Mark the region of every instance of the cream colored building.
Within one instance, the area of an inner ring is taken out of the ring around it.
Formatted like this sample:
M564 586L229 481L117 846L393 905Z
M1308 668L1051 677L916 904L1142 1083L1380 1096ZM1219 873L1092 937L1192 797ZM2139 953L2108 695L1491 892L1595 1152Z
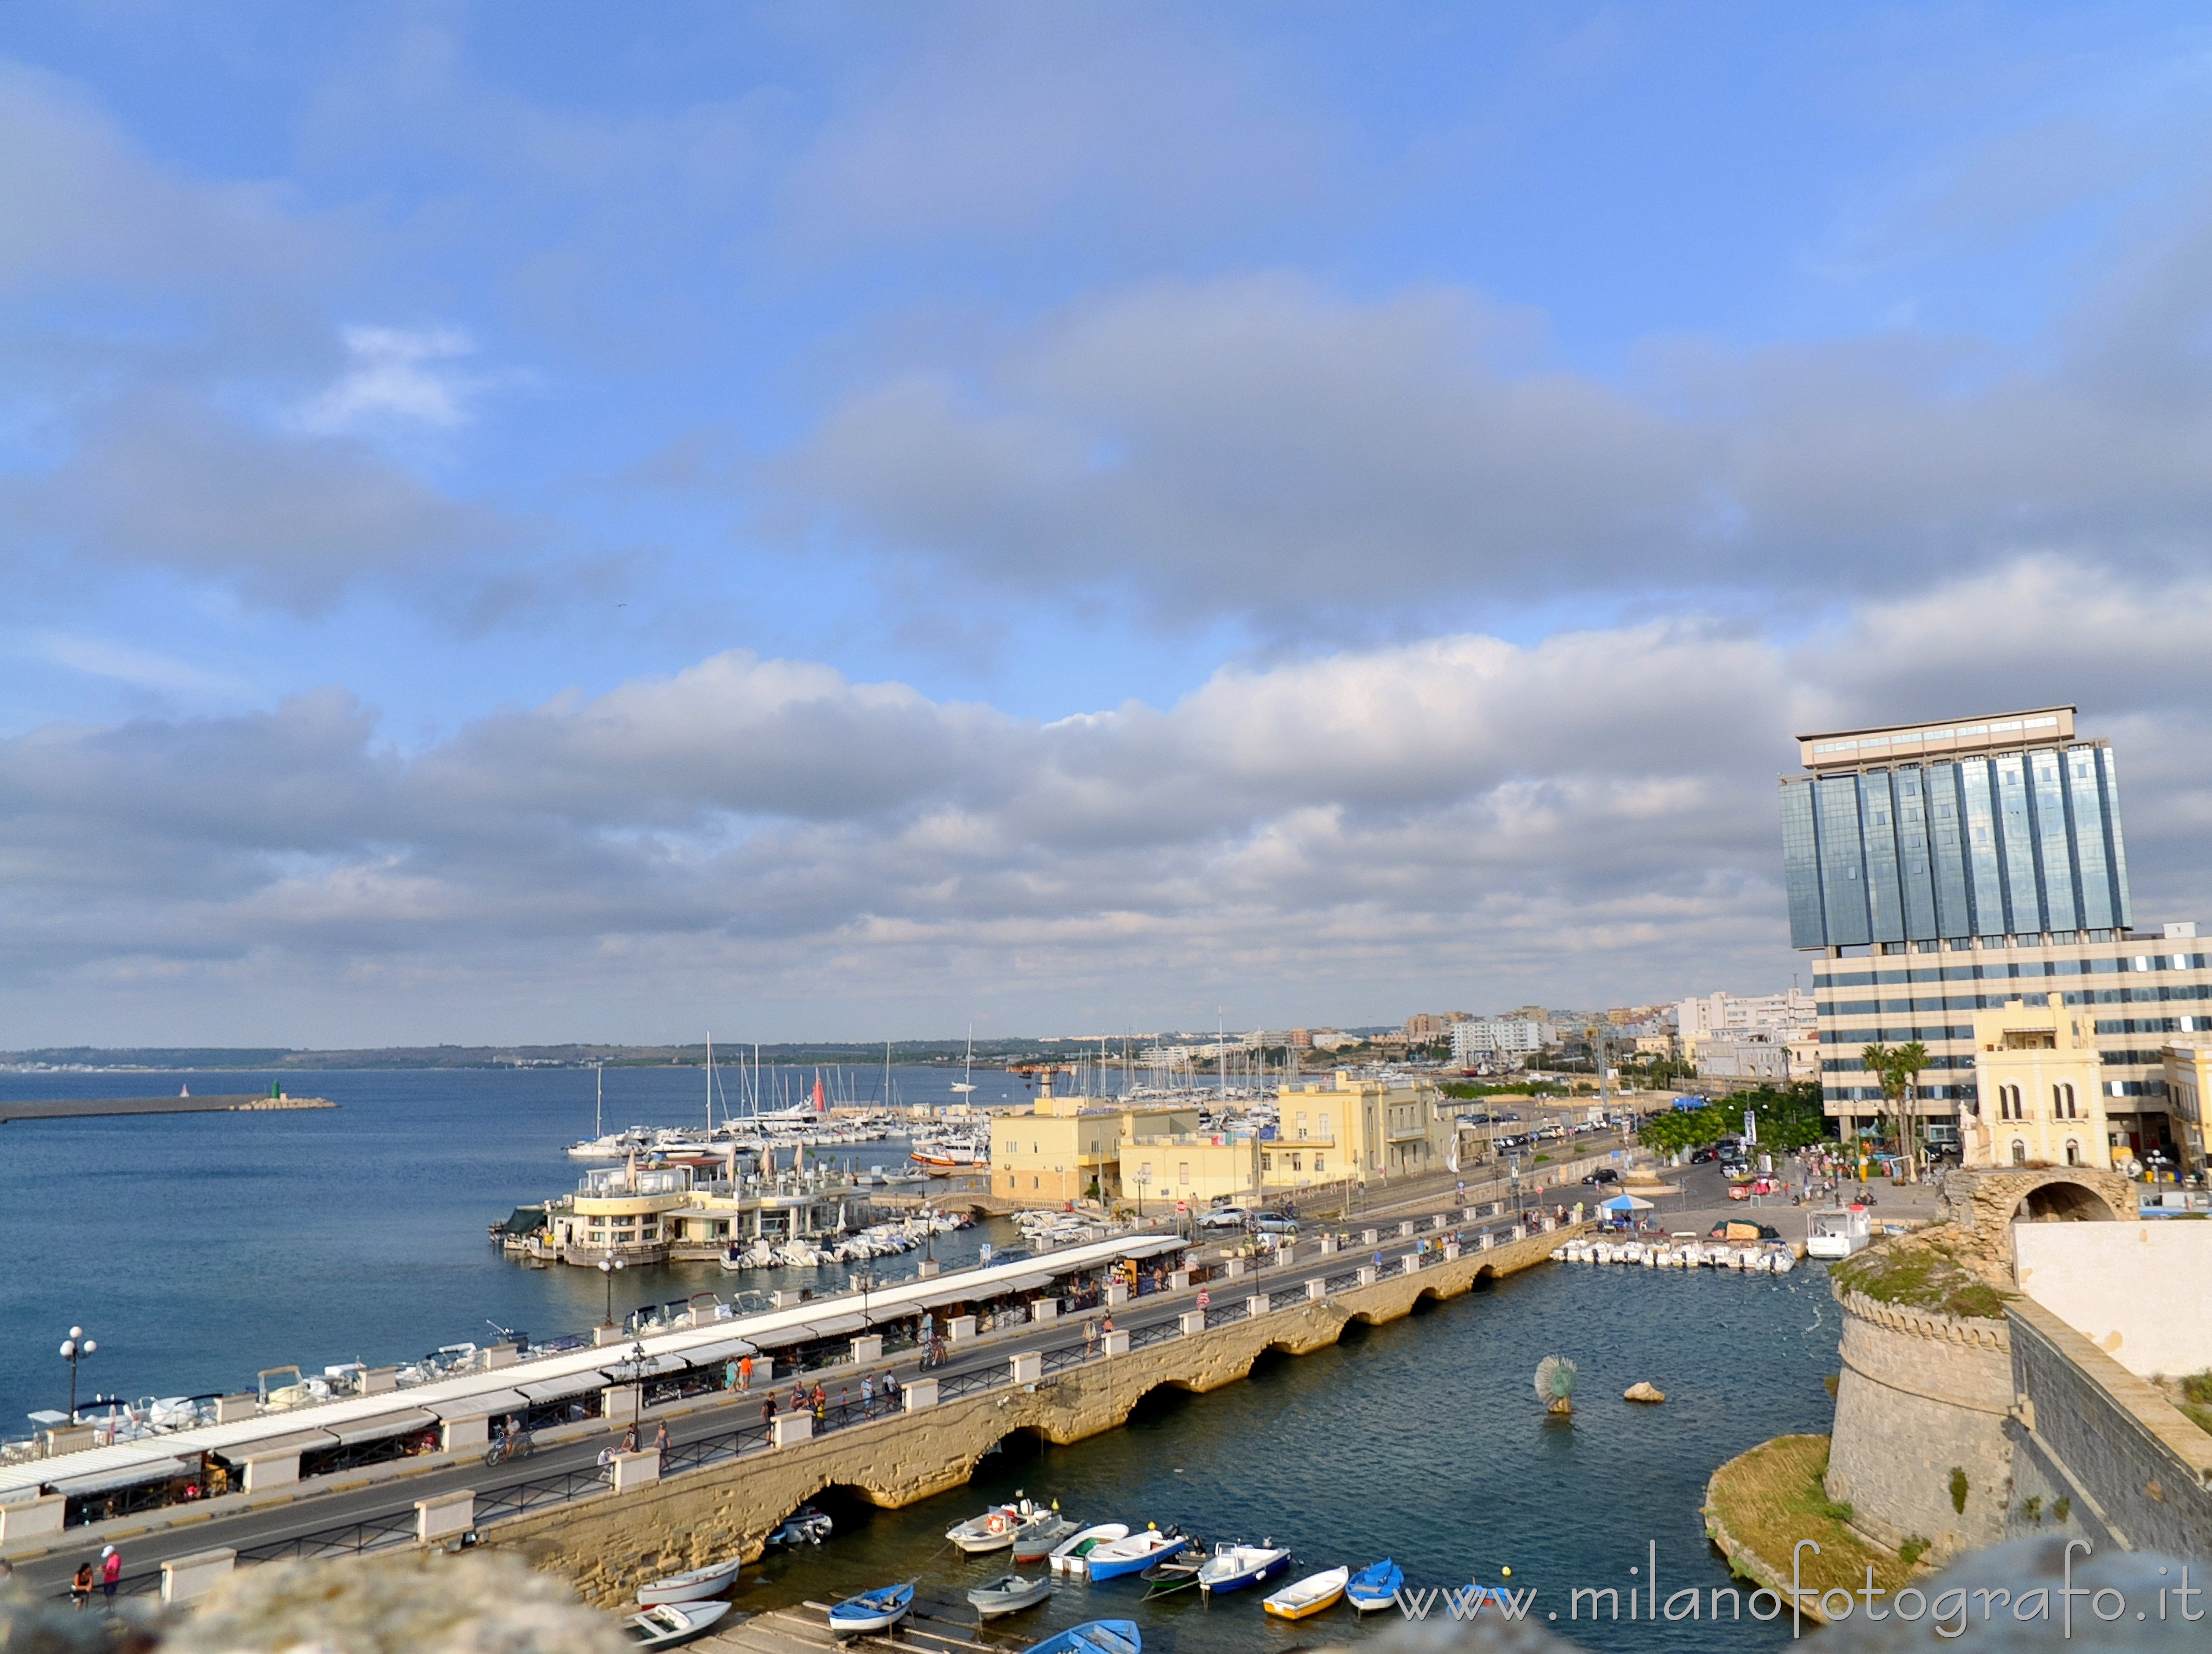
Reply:
M1165 1202L1179 1202L1195 1212L1221 1202L1249 1203L1261 1194L1260 1143L1256 1133L1206 1133L1159 1129L1151 1135L1138 1134L1124 1140L1119 1147L1120 1180L1123 1198L1133 1203L1163 1202L1156 1210L1168 1210ZM1132 1120L1139 1133L1160 1125L1160 1117Z
M2055 991L2042 1004L2011 1000L2000 1010L1978 1012L1973 1017L1978 1113L1967 1122L1961 1150L1966 1166L2041 1164L2112 1168L2110 1130L2103 1102L2103 1063L2089 1010L2067 1007Z
M1138 1108L1109 1098L1053 1095L1048 1083L1029 1111L996 1116L992 1122L991 1186L994 1194L1045 1202L1092 1199L1111 1201L1129 1195L1122 1183L1121 1152L1124 1142L1142 1134L1160 1135L1196 1132L1199 1113L1194 1106Z
M1357 1079L1340 1069L1328 1082L1306 1081L1286 1086L1278 1096L1279 1121L1275 1140L1259 1144L1261 1183L1271 1193L1352 1178L1360 1180L1442 1172L1455 1124L1440 1111L1441 1092L1427 1083L1392 1085L1379 1079Z
M2173 1136L2185 1171L2200 1171L2207 1165L2205 1110L2212 1101L2212 1040L2183 1040L2168 1043L2163 1049L2162 1056L2166 1096L2172 1117Z

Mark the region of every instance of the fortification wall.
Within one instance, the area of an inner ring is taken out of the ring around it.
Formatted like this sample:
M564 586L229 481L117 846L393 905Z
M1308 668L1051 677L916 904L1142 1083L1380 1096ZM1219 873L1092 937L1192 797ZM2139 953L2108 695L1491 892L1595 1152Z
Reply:
M2006 1324L1881 1304L1856 1292L1835 1292L1844 1312L1841 1370L1826 1487L1830 1498L1852 1504L1852 1525L1893 1550L1911 1534L1931 1540L1939 1558L1978 1548L2000 1540L2010 1498L2013 1444L2005 1429L2013 1395L2011 1346ZM1964 1511L1955 1508L1951 1490L1953 1470L1962 1470L1967 1481Z

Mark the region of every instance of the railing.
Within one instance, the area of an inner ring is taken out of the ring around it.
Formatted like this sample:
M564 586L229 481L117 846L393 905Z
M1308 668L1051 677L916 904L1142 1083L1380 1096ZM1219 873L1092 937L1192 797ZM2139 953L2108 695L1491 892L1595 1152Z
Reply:
M244 1565L284 1560L308 1560L352 1554L416 1543L418 1530L416 1514L411 1510L237 1550L236 1561Z
M1334 1293L1352 1289L1360 1284L1358 1270L1326 1277L1324 1283L1325 1291L1329 1293Z
M1300 1286L1273 1291L1268 1297L1268 1307L1271 1312L1308 1301L1308 1294L1304 1286Z
M1130 1335L1130 1349L1133 1351L1180 1336L1180 1325L1176 1320L1168 1320L1153 1325L1134 1330Z
M1040 1369L1044 1373L1055 1372L1097 1359L1096 1346L1072 1345L1062 1349L1044 1351Z
M1203 1325L1209 1329L1247 1318L1249 1312L1246 1304L1239 1303L1214 1307L1206 1310Z
M726 1462L746 1452L767 1447L771 1440L771 1430L768 1425L756 1424L671 1448L663 1456L662 1475L666 1475Z
M1011 1365L1001 1365L941 1380L938 1394L940 1403L981 1393L1012 1382Z
M473 1509L473 1520L479 1525L550 1505L565 1503L607 1489L610 1485L608 1472L595 1467L527 1480L477 1493Z

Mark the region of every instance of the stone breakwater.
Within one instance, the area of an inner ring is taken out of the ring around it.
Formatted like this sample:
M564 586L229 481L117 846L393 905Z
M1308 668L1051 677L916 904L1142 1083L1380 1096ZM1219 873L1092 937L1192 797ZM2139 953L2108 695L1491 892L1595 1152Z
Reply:
M1468 1293L1482 1275L1508 1275L1544 1261L1569 1229L1432 1263L1413 1276L1392 1276L1296 1307L1152 1344L1041 1378L867 1424L635 1489L500 1523L482 1531L483 1545L520 1553L532 1566L565 1576L588 1602L608 1606L629 1599L638 1582L738 1553L750 1561L759 1556L767 1536L798 1506L834 1485L885 1508L899 1508L966 1484L987 1453L1009 1435L1028 1431L1055 1444L1068 1444L1121 1426L1143 1396L1163 1386L1203 1393L1245 1377L1258 1358L1273 1349L1297 1356L1334 1343L1352 1321L1377 1324L1406 1317L1423 1298L1443 1300Z

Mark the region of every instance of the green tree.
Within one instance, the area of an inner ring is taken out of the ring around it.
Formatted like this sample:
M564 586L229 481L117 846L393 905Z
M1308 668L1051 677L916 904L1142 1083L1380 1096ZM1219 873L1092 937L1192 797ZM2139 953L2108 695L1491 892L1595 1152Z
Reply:
M1927 1066L1930 1056L1924 1044L1917 1040L1893 1048L1874 1043L1863 1048L1861 1059L1867 1071L1875 1077L1887 1105L1886 1111L1894 1122L1896 1146L1905 1159L1908 1178L1917 1180L1920 1164L1916 1113L1912 1106L1918 1075Z

